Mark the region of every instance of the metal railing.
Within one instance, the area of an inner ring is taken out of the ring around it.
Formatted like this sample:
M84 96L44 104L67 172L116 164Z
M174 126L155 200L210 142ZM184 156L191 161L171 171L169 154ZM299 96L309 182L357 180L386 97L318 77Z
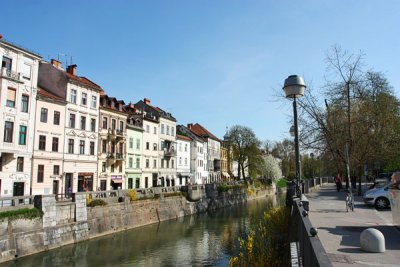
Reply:
M8 69L3 67L1 70L1 75L2 77L6 77L11 79L19 81L21 77L21 74Z

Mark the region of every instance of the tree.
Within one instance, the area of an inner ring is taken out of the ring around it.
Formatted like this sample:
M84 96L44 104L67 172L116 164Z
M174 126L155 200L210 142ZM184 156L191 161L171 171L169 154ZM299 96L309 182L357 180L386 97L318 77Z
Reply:
M362 53L356 54L350 54L337 46L332 49L331 53L327 55L328 75L331 79L327 81L323 95L324 99L322 102L320 96L316 94L309 88L299 104L303 113L300 123L302 128L301 140L304 148L319 151L320 155L329 154L331 159L335 162L337 172L345 170L345 154L344 147L347 142L350 160L351 174L360 176L363 172L363 168L366 163L372 164L373 160L386 161L390 158L400 158L397 149L392 149L399 140L399 102L394 95L388 82L382 73L367 71L363 71Z
M280 160L280 164L283 175L287 177L291 170L296 170L296 166L295 153L294 144L293 140L285 139L281 142L276 142L273 149L271 153L274 157L279 159Z
M229 132L229 139L231 143L233 152L233 157L238 163L238 178L245 177L245 169L249 167L249 172L256 171L259 165L259 158L261 154L258 148L260 143L255 134L251 129L245 126L236 125L232 126Z
M279 165L279 163L277 159L271 155L269 154L265 155L264 154L263 160L264 158L263 173L268 179L270 179L275 182L281 178L282 176L282 171Z

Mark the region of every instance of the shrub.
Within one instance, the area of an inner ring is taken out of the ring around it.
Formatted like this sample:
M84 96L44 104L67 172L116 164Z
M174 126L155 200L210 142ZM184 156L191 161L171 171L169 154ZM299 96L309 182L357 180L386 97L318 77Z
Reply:
M281 179L277 182L277 186L282 188L286 188L287 184L287 180L283 179Z
M288 209L284 207L270 208L260 220L251 222L248 236L244 238L239 238L239 242L240 246L238 255L230 258L229 265L232 266L283 266L287 260L288 242L288 232L290 216Z
M289 181L296 180L297 179L296 174L296 172L289 172L289 173L287 177L288 182Z
M90 207L101 206L105 206L107 204L104 200L100 199L97 199L90 201L90 203L86 206Z
M252 189L248 189L247 193L251 195L254 195L255 193Z
M41 218L43 215L43 211L40 210L36 208L29 209L27 208L22 208L22 209L0 212L0 220L2 220L2 221L6 218L8 218L10 220L24 219L28 219Z
M130 198L131 203L132 202L136 200L137 200L136 191L132 189L130 189L127 193L127 194Z
M180 192L172 192L170 193L166 193L165 192L164 197L171 197L178 196L182 196L182 193Z
M226 192L230 189L230 186L226 185L219 185L218 184L217 189L219 193Z

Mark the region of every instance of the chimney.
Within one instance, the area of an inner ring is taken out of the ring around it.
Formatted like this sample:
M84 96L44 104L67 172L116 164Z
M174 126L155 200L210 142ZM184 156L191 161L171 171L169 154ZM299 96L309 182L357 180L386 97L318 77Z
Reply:
M72 75L76 76L76 69L77 65L75 64L73 65L69 65L67 68L67 73L71 74Z
M189 124L188 123L187 128L191 130L193 125L194 124Z
M130 103L129 106L130 108L134 109L134 104Z
M59 69L62 69L61 64L62 63L54 59L51 59L51 64L55 67Z
M144 100L145 104L150 105L150 100L146 98L144 98Z
M4 38L3 37L0 33L0 39Z

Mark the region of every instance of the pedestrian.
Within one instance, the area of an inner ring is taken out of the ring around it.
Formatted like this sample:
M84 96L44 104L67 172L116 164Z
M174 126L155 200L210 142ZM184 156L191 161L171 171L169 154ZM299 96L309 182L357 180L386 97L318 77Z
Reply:
M71 187L69 187L68 190L68 197L71 197L72 191Z
M342 187L341 179L342 181L342 179L339 173L338 174L336 178L335 177L335 181L337 188L337 192L339 192Z

